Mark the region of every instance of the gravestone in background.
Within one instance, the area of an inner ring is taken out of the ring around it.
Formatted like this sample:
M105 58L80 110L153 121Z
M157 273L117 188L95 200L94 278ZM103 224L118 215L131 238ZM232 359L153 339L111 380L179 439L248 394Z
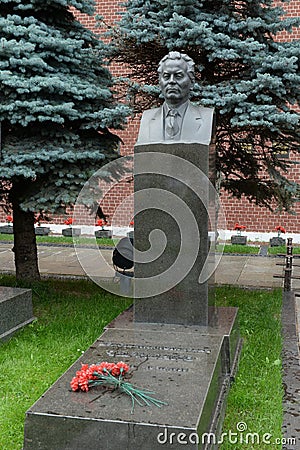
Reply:
M247 245L247 236L238 235L234 235L232 236L231 237L231 244L234 245Z
M68 228L62 229L62 235L66 237L71 237L80 236L81 234L81 230L80 228L70 227Z
M0 227L0 234L13 234L13 226L9 225L5 225Z
M35 234L39 236L45 236L45 235L47 236L50 232L50 227L44 226L36 226L35 229Z
M96 230L94 233L95 237L98 238L110 238L111 240L112 236L112 231L110 230L105 230L101 229L103 230Z
M269 242L271 247L281 246L285 246L286 244L286 240L283 238L279 236L278 236L271 238Z

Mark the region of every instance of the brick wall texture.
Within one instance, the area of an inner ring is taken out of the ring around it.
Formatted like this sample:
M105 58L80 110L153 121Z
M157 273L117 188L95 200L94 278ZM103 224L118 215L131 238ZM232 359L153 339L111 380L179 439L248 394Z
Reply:
M266 208L258 207L244 199L238 200L229 197L226 193L222 192L221 199L226 216L227 224L227 229L233 229L236 222L246 226L247 231L262 232L274 231L275 226L280 225L285 227L288 232L293 232L300 233L300 222L298 219L300 212L300 203L295 204L295 215L284 213L272 213ZM133 217L133 198L132 200L133 186L132 180L128 176L122 182L112 188L100 203L105 213L109 215L109 223L122 226L128 226ZM139 117L133 120L129 119L126 129L118 132L118 134L122 140L121 151L121 155L125 155L132 154L139 127ZM106 24L112 24L117 20L122 9L119 2L115 0L96 0L96 13L104 17ZM289 16L299 16L300 10L300 1L291 1L288 4L284 3L283 6ZM91 28L94 28L95 24L94 18L83 15L78 15L79 20ZM289 175L291 179L300 181L300 169L296 164L290 171ZM282 34L278 39L291 39L300 38L300 30L298 29L292 34ZM124 67L120 67L116 65L111 68L113 74L124 74ZM53 221L57 223L62 223L63 217L56 216ZM290 155L291 159L299 162L300 159L299 155ZM0 212L0 221L4 219L5 214ZM281 4L279 1L274 3Z

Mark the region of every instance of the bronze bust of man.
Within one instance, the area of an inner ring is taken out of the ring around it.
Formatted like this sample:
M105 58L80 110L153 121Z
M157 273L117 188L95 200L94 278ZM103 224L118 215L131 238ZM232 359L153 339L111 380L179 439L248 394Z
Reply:
M161 107L144 111L142 116L137 144L160 143L184 142L188 143L195 142L208 145L210 143L212 134L214 109L193 105L189 100L190 91L193 86L195 81L194 70L194 62L188 55L174 51L167 54L160 62L158 67L159 81L160 88L165 101Z

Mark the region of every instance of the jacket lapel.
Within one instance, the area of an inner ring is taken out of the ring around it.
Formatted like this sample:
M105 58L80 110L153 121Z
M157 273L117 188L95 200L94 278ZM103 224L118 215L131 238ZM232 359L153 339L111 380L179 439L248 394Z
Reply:
M191 136L196 136L202 124L202 117L198 107L194 107L189 101L182 125L181 136L181 140L190 140Z
M151 142L162 142L164 138L163 131L163 110L162 106L153 111L153 115L150 120L149 123L149 137Z

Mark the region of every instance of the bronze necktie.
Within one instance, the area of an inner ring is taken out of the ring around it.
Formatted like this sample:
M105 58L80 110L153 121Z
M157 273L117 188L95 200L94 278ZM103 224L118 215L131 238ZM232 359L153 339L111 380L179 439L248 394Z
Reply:
M179 126L177 118L178 114L178 112L174 109L168 112L166 119L166 131L169 137L174 137L179 131Z

